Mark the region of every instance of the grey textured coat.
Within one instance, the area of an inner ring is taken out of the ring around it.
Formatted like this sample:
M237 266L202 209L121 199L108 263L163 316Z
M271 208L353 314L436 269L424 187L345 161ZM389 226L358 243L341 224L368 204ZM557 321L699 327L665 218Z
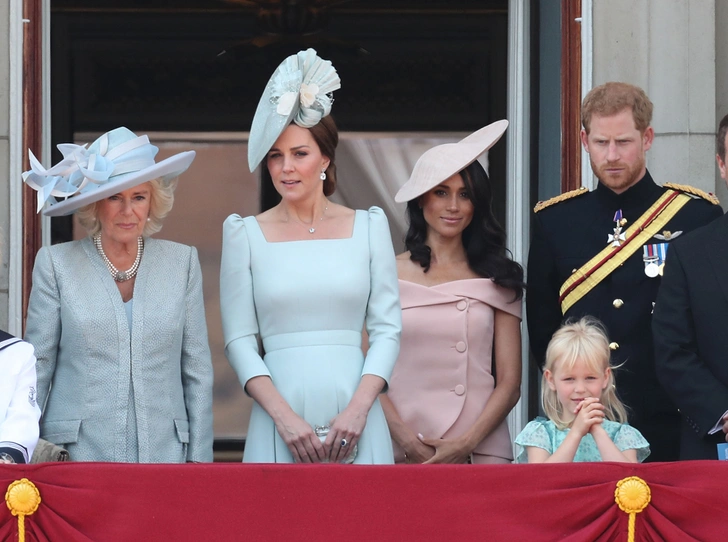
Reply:
M137 441L139 462L212 461L212 392L213 376L204 311L201 270L195 248L167 241L146 239L144 253L134 287L131 334L121 294L89 237L82 240L41 248L36 259L28 311L26 340L35 346L37 359L38 403L43 410L40 433L42 438L65 447L75 461L130 461L126 443ZM130 396L134 401L131 411L136 413L136 422L127 426ZM136 424L136 434L129 434Z

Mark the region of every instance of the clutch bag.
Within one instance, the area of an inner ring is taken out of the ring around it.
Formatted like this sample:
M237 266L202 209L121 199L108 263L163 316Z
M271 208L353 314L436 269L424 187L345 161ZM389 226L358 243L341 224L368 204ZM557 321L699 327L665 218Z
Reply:
M320 426L315 424L314 429L315 433L319 438L322 443L324 443L330 430L330 426L328 425ZM338 463L344 464L352 464L356 457L358 450L358 445L355 445L347 457L343 460ZM324 463L328 463L329 459L322 461Z

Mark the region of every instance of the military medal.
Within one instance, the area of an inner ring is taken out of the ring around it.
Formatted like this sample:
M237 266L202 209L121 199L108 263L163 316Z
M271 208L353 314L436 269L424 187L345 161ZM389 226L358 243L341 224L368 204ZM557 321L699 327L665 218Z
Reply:
M645 274L650 278L654 278L658 276L659 272L659 265L655 262L647 262L645 265Z
M616 226L613 231L613 234L608 234L608 243L615 247L619 247L626 239L625 235L622 231L622 226L627 222L623 218L621 209L615 213L613 221L615 222Z
M647 245L643 246L643 259L645 266L644 272L648 277L653 278L663 274L665 258L666 258L667 247L667 243Z

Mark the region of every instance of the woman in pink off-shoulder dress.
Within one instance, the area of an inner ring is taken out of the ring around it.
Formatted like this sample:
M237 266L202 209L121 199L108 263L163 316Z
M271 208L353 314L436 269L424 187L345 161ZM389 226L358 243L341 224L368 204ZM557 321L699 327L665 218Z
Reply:
M498 141L508 125L507 121L498 121L456 143L441 145L427 151L418 161L409 180L398 193L395 200L408 203L409 229L406 238L407 251L397 258L403 325L400 351L387 395L381 400L392 436L396 462L413 463L508 463L513 460L511 440L505 419L520 397L521 365L520 326L523 271L520 265L508 258L504 232L491 211L491 188L485 169L476 159Z

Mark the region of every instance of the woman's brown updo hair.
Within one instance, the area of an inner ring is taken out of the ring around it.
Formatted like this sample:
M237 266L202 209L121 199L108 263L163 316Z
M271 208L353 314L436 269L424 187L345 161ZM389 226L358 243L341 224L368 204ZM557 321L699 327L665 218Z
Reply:
M309 129L323 156L329 158L330 163L326 170L327 177L323 184L323 189L324 195L328 197L335 192L337 179L336 176L335 153L339 138L338 135L338 129L333 119L330 115L325 117L317 124Z

